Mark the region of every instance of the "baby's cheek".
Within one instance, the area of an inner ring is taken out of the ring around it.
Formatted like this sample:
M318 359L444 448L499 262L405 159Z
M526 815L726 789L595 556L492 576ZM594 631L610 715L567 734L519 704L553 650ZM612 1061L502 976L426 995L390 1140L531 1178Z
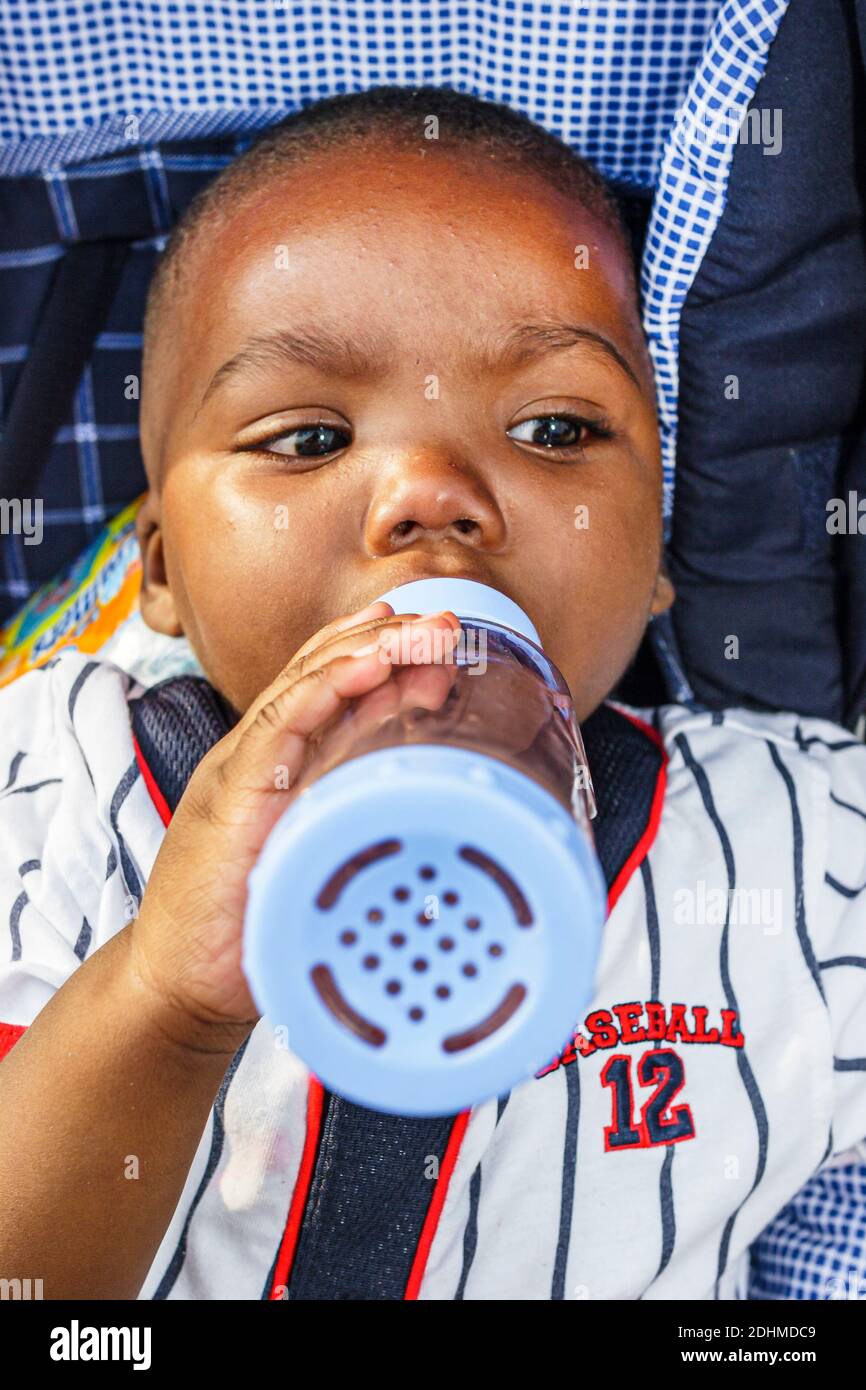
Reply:
M655 546L629 526L606 529L604 536L599 532L583 554L581 565L572 571L565 586L559 585L558 621L551 623L553 635L546 645L547 652L566 676L579 717L585 718L610 692L634 657L646 625L654 588L657 559Z
M302 642L295 632L297 619L288 593L279 586L273 591L269 566L260 554L244 563L239 551L235 550L222 556L215 568L199 571L193 591L188 594L191 616L188 631L193 646L209 678L236 709L242 710L273 680Z
M167 563L182 625L208 677L236 708L243 709L271 682L309 634L303 601L311 591L309 575L317 572L321 562L313 552L315 535L307 541L286 526L286 507L278 507L285 489L272 487L266 491L247 487L239 470L220 471L208 460L192 456L179 460L167 479L162 501Z

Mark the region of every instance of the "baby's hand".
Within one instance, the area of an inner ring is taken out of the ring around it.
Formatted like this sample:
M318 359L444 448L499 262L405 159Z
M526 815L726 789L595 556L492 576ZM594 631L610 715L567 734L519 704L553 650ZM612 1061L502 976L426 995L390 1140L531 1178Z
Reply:
M166 1025L180 1042L202 1049L220 1051L239 1045L259 1018L241 966L242 936L248 877L267 836L287 804L285 786L291 788L303 764L308 743L322 734L354 699L377 692L368 703L376 718L384 711L408 705L438 708L452 683L453 672L429 662L450 654L461 630L454 614L393 616L387 603L381 601L334 621L313 636L253 704L232 731L211 749L196 768L167 830L145 892L139 916L131 927L131 961L138 980L157 993ZM412 622L411 632L440 630L433 642L399 641L403 623Z

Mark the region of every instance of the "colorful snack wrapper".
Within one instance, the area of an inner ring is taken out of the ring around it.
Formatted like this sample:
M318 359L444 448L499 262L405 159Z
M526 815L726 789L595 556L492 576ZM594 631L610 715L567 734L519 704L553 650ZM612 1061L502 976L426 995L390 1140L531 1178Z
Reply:
M62 578L40 588L0 633L0 687L43 663L64 646L73 645L82 652L93 653L100 649L137 608L141 579L140 553L135 532L135 516L143 498L138 498L110 521Z

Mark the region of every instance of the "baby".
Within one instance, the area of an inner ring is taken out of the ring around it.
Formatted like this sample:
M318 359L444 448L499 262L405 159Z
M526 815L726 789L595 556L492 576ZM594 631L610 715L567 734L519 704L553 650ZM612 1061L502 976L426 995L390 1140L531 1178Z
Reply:
M816 1170L866 1134L866 818L866 749L830 723L737 710L720 715L673 705L628 713L609 698L634 658L648 623L674 600L661 564L661 473L651 364L642 332L629 242L602 180L564 145L515 112L440 88L383 89L321 101L269 133L199 195L173 234L152 286L146 326L141 436L150 489L139 515L143 617L158 634L189 639L204 674L145 693L114 666L68 651L0 695L7 787L0 802L0 902L11 934L0 981L0 1276L42 1276L47 1298L687 1299L744 1297L749 1246ZM413 579L443 574L479 580L505 592L527 612L572 691L600 801L595 835L610 904L592 1002L560 1056L509 1094L457 1116L413 1121L367 1111L325 1091L258 1013L239 963L247 877L285 802L308 745L355 699L386 687L395 702L436 702L442 674L411 645L381 640L406 623L456 639L454 614L395 614L375 596Z

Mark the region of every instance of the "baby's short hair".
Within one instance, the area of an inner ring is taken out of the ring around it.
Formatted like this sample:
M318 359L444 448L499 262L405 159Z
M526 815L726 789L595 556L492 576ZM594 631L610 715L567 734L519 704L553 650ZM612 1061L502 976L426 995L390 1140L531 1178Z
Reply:
M631 243L618 200L600 172L556 136L511 107L448 88L430 85L411 87L385 85L322 99L302 108L268 130L193 199L171 233L151 283L144 326L145 357L166 297L178 288L186 250L201 233L218 229L220 217L242 198L295 165L332 151L358 145L418 147L421 140L434 139L444 148L472 149L537 175L584 207L619 237L634 280Z

